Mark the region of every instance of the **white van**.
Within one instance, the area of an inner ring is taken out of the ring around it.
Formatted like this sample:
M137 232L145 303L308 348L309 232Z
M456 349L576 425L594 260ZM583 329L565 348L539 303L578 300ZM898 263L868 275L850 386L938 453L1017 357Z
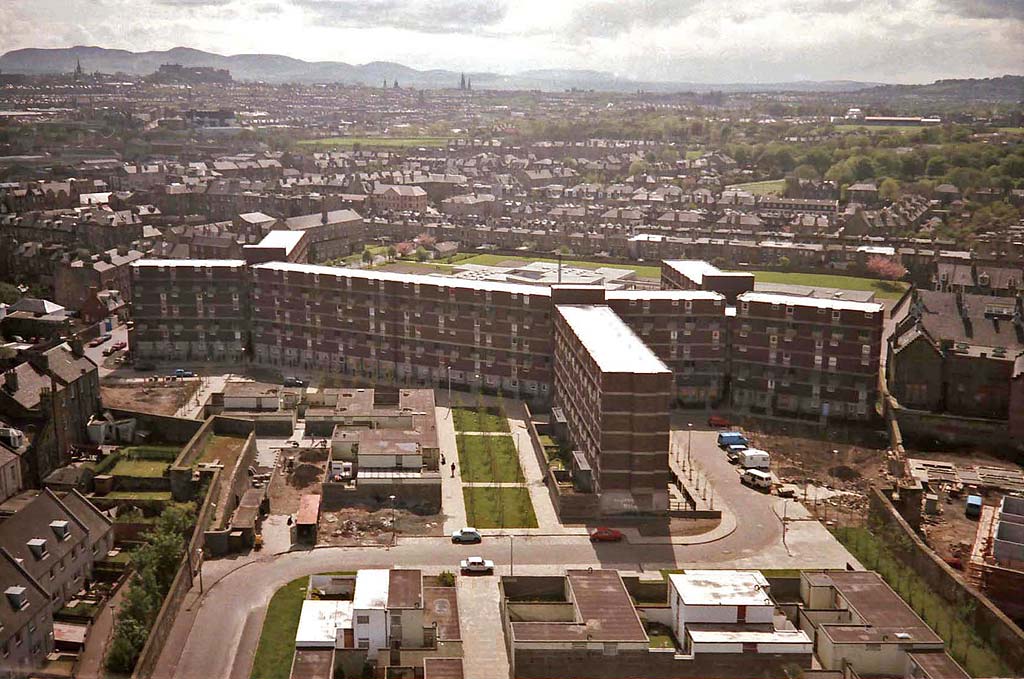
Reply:
M772 479L771 474L759 469L746 469L741 476L741 482L753 488L770 491L772 487Z

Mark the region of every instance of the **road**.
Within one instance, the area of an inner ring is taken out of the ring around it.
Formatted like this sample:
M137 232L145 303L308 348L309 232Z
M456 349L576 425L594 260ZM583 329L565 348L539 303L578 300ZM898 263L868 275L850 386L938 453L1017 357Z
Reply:
M471 547L454 545L446 538L408 538L389 549L331 547L260 555L248 561L244 558L206 562L204 569L206 592L201 596L194 590L171 632L156 676L198 679L212 676L248 678L268 601L277 589L294 579L318 572L377 567L409 567L435 573L450 568L470 553L494 560L501 575L510 573L510 539L486 539L483 544ZM701 567L785 569L796 568L843 568L856 562L818 522L806 519L806 512L795 502L782 510L783 500L740 486L737 472L715 445L716 432L694 430L691 456L715 487L716 501L725 503L738 519L735 532L702 544L591 544L585 536L559 535L520 535L514 537L515 575L560 574L567 568L608 568L648 574L666 568ZM475 593L492 591L490 587L460 588L459 608L497 620L498 601L471 597ZM467 644L467 667L485 661ZM686 431L674 435L674 446L685 445ZM782 515L789 517L784 538ZM685 457L685 447L678 452Z

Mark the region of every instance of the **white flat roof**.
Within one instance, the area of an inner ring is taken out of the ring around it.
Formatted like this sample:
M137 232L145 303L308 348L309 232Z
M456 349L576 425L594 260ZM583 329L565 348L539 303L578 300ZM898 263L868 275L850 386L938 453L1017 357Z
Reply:
M354 606L352 601L336 600L307 600L303 601L299 622L295 638L296 647L317 647L334 648L336 640L338 628L352 628Z
M609 290L605 296L606 300L617 299L629 300L634 299L639 300L652 299L686 300L725 300L724 296L717 292L698 290Z
M666 366L607 305L559 305L557 309L603 372L616 373L659 373L670 372Z
M703 260L664 260L663 264L673 269L698 284L702 283L703 276L709 274L717 274L722 273L718 268Z
M695 643L740 643L785 644L790 643L811 645L811 641L805 632L801 630L777 630L769 632L747 631L700 630L687 626L687 633Z
M881 313L884 308L882 304L870 302L857 302L845 300L822 298L813 298L782 294L755 292L741 293L737 298L739 302L757 302L809 307Z
M774 604L767 592L769 583L759 571L716 570L689 570L681 574L669 574L670 583L686 605L709 606L721 605L726 606L773 606Z
M353 607L358 610L385 609L388 601L390 578L390 571L386 569L361 569L357 572L355 589L353 599Z
M539 286L486 281L466 280L452 277L415 274L408 274L371 270L366 270L293 263L270 262L253 266L252 269L264 269L278 271L290 271L328 276L358 278L368 280L378 280L413 283L433 286L486 291L505 292L546 297L551 297L550 288Z
M238 267L246 265L244 260L226 259L140 259L132 263L132 266L165 267L193 267L197 268L210 267Z
M282 248L289 252L300 242L305 235L303 231L295 231L273 230L268 233L258 244L259 247L263 247Z

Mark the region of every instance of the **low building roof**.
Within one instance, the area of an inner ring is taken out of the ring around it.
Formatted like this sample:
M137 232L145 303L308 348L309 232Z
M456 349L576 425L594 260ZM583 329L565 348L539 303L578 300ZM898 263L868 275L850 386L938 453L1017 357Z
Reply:
M670 574L669 579L672 587L678 594L685 605L708 606L775 606L768 593L769 587L767 580L759 571L715 570L688 570L679 574Z
M389 597L390 573L389 569L360 569L357 573L353 602L354 608L359 610L386 609Z
M316 600L308 599L303 601L295 640L295 647L318 647L333 648L336 642L337 629L352 628L354 606L352 601L342 600Z

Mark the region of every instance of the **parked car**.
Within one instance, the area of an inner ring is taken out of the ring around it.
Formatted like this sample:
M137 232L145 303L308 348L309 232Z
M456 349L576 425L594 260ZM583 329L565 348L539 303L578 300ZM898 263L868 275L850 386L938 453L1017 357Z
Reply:
M97 347L103 344L111 339L113 337L109 334L104 334L95 338L87 344L90 347Z
M717 441L718 446L722 448L732 445L741 445L745 447L749 446L749 442L741 432L735 431L731 431L729 432L723 432L718 434Z
M454 531L451 536L452 543L465 544L477 544L482 542L482 536L477 529L470 527L465 527L461 529Z
M115 345L111 345L111 346L104 348L101 354L106 357L110 356L117 352L118 350Z
M172 373L172 377L180 378L184 378L197 377L194 371L178 368Z
M303 380L293 377L286 377L283 382L283 386L288 387L301 387L305 386L305 382Z
M607 527L599 527L590 533L590 541L594 543L599 542L618 542L624 540L624 535L621 531Z
M494 570L494 562L478 556L472 556L460 562L460 569L463 574L491 574Z
M716 415L710 415L707 421L707 425L710 427L719 428L730 428L734 426L729 420L724 417Z
M111 346L116 351L124 350L127 346L127 342L123 341L118 341Z
M770 492L772 485L772 479L771 474L759 469L746 469L741 476L741 483L756 489L763 489Z

